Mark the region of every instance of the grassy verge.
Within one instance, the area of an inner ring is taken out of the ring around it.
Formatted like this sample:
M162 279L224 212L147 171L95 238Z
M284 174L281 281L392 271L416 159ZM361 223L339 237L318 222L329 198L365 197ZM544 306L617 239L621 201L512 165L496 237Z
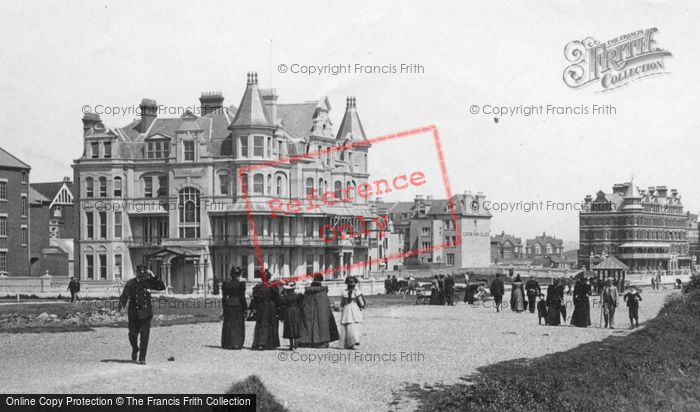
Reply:
M686 295L671 295L657 317L647 322L646 327L624 336L612 336L602 341L584 344L568 351L556 353L533 359L521 359L503 362L480 368L475 375L464 378L465 384L429 386L412 385L407 388L408 396L419 401L419 410L431 411L492 410L542 410L553 411L566 410L579 411L602 410L700 410L700 348L700 291L694 291Z
M46 299L48 300L21 304L0 304L0 333L47 333L91 331L96 327L127 327L127 322L124 316L115 319L113 309L118 308L118 299L87 299L74 303ZM194 298L190 300L165 298L153 300L154 318L152 325L156 327L214 322L222 322L222 308L220 299L210 299ZM402 297L393 295L367 296L368 308L380 308L401 305L415 305L415 296ZM41 321L36 317L42 314L55 315L55 318ZM332 297L331 301L338 308L340 297Z
M256 394L256 410L260 412L285 412L288 410L283 405L279 403L275 397L270 393L257 375L252 375L244 380L233 384L227 392L227 394Z

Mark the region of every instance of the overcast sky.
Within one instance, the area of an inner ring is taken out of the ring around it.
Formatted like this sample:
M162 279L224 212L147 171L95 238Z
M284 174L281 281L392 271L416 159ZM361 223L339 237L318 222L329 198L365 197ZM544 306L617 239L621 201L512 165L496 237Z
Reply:
M82 153L82 105L130 106L147 97L167 106L196 106L201 91L222 90L228 104L238 104L244 90L246 71L257 70L262 87L276 87L280 103L304 101L329 96L334 124L340 124L347 94L356 96L358 111L368 135L373 136L433 124L439 128L453 192L483 191L491 202L580 202L586 195L633 178L640 187L663 185L680 190L686 210L700 210L697 157L698 147L700 36L698 2L470 2L368 2L365 7L358 2L188 2L168 1L12 2L1 0L0 5L0 145L32 166L32 182L56 180L71 174L70 163ZM656 44L674 54L664 62L670 74L651 77L614 92L595 94L593 88L569 89L562 80L565 44L591 36L601 41L649 27L657 27ZM420 169L430 177L421 192L443 197L445 192L437 170L437 156L429 136L375 145L370 156L372 176L381 178ZM504 231L528 238L545 231L569 241L578 241L577 212L493 212L492 233ZM497 124L490 115L471 115L468 108L472 105L568 105L613 104L618 114L606 116L502 116ZM279 65L357 64L371 65L414 63L424 66L424 74L308 75L279 72ZM108 127L124 126L136 115L102 117ZM416 192L403 191L393 198L411 199Z

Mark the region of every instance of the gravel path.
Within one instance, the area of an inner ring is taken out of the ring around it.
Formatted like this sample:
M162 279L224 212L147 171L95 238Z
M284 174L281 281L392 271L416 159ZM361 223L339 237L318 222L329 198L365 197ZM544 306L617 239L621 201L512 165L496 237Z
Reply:
M535 357L572 348L579 344L601 339L612 334L628 334L627 308L622 304L618 309L617 330L598 329L599 309L597 302L592 310L593 327L584 329L567 326L554 327L538 326L536 315L514 313L508 310L497 314L493 308L470 307L460 303L456 307L404 306L365 310L364 338L359 352L334 349L302 349L295 354L287 351L226 351L219 349L220 324L199 324L152 328L147 366L140 366L126 361L130 355L126 329L98 327L94 332L2 335L0 385L4 393L124 393L143 392L170 393L221 393L233 383L254 373L258 374L272 393L292 410L388 410L397 390L405 383L454 383L480 366L511 359ZM639 322L655 316L669 292L644 291ZM246 347L252 343L252 323L247 323ZM411 402L401 402L392 409L411 409ZM166 361L169 356L175 356L175 362ZM314 355L317 360L305 359Z

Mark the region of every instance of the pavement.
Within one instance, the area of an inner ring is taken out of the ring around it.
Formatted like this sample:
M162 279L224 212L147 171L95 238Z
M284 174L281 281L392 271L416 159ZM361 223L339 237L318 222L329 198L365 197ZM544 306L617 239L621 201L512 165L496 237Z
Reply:
M516 358L531 358L572 348L580 344L629 333L626 306L621 302L618 310L616 330L598 328L600 303L593 301L591 315L594 326L588 328L539 326L536 315L505 310L498 314L493 307L473 307L460 303L455 307L410 305L366 310L361 347L357 352L335 348L268 351L227 351L219 348L221 324L210 323L152 328L147 366L131 363L126 328L100 327L91 332L31 334L2 334L0 388L6 393L223 393L233 383L256 373L279 400L293 411L358 410L412 410L415 406L412 401L400 397L402 386L408 383L455 383L481 366ZM644 290L640 310L640 323L655 316L671 290L653 291ZM246 348L251 345L253 323L247 322Z

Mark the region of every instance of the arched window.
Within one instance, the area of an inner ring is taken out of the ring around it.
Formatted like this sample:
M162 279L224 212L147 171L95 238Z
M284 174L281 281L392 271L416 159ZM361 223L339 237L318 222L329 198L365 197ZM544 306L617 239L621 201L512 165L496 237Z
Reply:
M200 235L200 198L198 189L187 187L180 190L178 203L180 234L180 238L198 238Z
M106 177L100 177L99 180L99 196L102 197L107 197L107 181Z
M266 193L267 195L271 195L273 193L272 190L272 175L270 174L267 175Z
M264 176L261 174L256 174L255 176L254 174L253 185L253 193L261 195L264 194Z
M120 177L115 177L113 182L114 188L114 197L121 197L122 195L122 178Z
M239 175L240 190L241 194L248 195L249 193L249 180L248 174L242 173L244 174Z
M314 179L310 177L306 179L305 184L305 193L307 197L309 196L313 196L314 188Z
M91 199L94 195L94 181L92 177L87 177L86 180L86 197Z
M319 178L318 183L318 188L319 196L323 194L325 191L325 183L323 178Z
M278 196L282 196L283 194L283 177L278 175L276 179L276 195Z
M334 190L335 198L336 200L340 200L342 196L342 183L339 181L335 181L334 184Z

